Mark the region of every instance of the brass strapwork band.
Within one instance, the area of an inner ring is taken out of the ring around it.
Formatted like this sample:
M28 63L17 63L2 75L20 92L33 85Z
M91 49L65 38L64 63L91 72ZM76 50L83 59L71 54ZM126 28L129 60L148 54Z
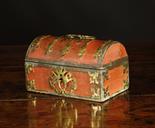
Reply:
M96 38L94 36L82 35L71 34L67 34L66 36L65 34L65 37L73 39L77 39L75 38L79 39L83 39L86 40L84 39L89 40L94 40Z
M33 48L34 48L33 51L35 48L39 47L39 41L44 39L48 37L50 37L50 35L42 35L44 36L39 36L35 38L32 42L30 46Z
M34 39L31 43L26 54L26 58L27 57L29 52L31 51L32 52L37 48L39 47L40 43L40 41L46 38L50 37L50 35L41 35L43 36L39 36Z
M82 47L80 49L78 55L80 57L82 57L86 51L87 46L91 41L90 40L86 40L85 42L84 40L84 43Z
M84 42L84 43L80 49L78 55L80 58L85 54L87 46L91 41L95 39L95 37L93 36L83 35L69 34L64 36L69 39L74 39L83 40Z
M102 50L105 45L105 43L103 43L101 47L97 48L96 52L95 52L94 57L98 62L101 57L103 53L103 50Z
M45 51L45 55L46 55L52 52L53 51L53 47L55 43L60 39L58 38L56 38L50 42L46 50Z
M98 61L98 64L101 65L104 58L105 54L110 46L116 42L112 40L106 40L108 41L104 41L104 45L105 44L101 50L101 54L102 52L101 56Z
M38 48L38 44L40 43L38 43L42 36L38 36L40 37L37 37L33 40L31 44L30 43L31 50L34 50L37 46Z
M122 66L126 65L128 67L129 66L128 61L128 57L127 56L122 58L121 58L110 63L103 65L103 67L107 68L109 70L114 68L120 65L124 65Z
M68 53L71 48L71 43L69 43L73 40L68 40L66 45L61 51L61 56L64 56Z

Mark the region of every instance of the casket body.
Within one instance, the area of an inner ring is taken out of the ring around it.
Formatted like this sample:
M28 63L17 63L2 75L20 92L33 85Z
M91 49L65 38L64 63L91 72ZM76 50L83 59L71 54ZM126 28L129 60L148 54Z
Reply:
M128 56L126 51L124 47L120 42L109 40L98 40L93 37L89 36L77 35L67 35L58 37L49 35L45 36L41 36L34 39L28 48L25 60L26 85L28 91L50 94L55 95L75 98L88 100L101 102L106 100L128 89L129 85L129 75Z

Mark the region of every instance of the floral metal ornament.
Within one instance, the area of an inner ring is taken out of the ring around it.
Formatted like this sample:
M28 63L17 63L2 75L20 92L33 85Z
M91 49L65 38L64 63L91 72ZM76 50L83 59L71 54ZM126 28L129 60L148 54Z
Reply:
M130 72L129 71L129 64L128 63L124 63L123 65L124 69L123 70L123 74Z
M30 90L35 90L36 88L35 84L35 80L27 80L27 89Z
M49 84L52 89L54 89L55 92L59 94L66 95L73 94L73 90L74 92L77 88L76 80L77 79L73 78L72 74L62 67L58 67L60 68L57 68L53 71L51 73L49 77Z
M110 96L109 90L109 86L103 88L103 93L104 95L103 94L104 98L106 98ZM109 80L109 77L108 70L105 70L103 73L103 81L106 82L104 81Z
M36 89L35 80L34 79L30 80L29 81L28 74L35 72L34 71L34 66L35 65L31 64L26 63L25 66L26 68L25 69L27 81L27 89L30 90L35 90Z
M35 65L29 64L25 64L26 73L29 74L32 72L34 72L34 68L33 70L34 66Z
M99 74L100 73L96 72L91 73L93 72L88 72L88 73L90 77L90 84L99 84L98 80Z
M104 94L104 98L108 98L106 97L110 96L109 89L109 87L105 87L107 88L103 88Z
M124 89L128 88L129 86L129 79L127 77L127 80L123 80L124 85Z
M129 88L129 74L128 76L129 72L129 64L128 63L124 63L123 65L124 69L123 70L123 74L127 74L127 76L126 80L123 80L124 88L124 89Z
M99 98L100 96L100 90L98 78L99 78L99 73L97 72L88 72L90 79L91 88L92 98Z
M108 74L108 70L105 70L103 73L103 81L110 79L109 78Z

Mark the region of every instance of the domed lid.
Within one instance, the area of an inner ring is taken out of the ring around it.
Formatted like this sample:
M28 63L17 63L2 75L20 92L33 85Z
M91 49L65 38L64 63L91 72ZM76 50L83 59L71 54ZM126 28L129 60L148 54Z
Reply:
M70 35L60 36L54 36L50 35L42 36L35 38L30 45L27 52L26 56L25 61L29 61L39 63L52 64L56 65L69 66L85 68L88 68L103 69L105 65L127 56L126 50L122 44L116 41L108 40L101 40L95 39L95 37L83 35L78 35L68 34Z

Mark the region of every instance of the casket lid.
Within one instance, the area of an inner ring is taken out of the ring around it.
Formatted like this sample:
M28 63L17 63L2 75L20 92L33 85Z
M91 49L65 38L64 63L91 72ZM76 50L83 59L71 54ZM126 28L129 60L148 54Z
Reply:
M79 35L70 34L63 36L51 36L53 35L40 36L34 39L30 45L27 51L27 52L25 59L26 63L27 61L37 63L51 64L55 65L70 66L83 68L104 69L108 64L113 63L113 62L122 58L127 57L127 55L126 51L124 47L121 43L117 41L107 40L101 40L95 39L95 37L83 35Z

